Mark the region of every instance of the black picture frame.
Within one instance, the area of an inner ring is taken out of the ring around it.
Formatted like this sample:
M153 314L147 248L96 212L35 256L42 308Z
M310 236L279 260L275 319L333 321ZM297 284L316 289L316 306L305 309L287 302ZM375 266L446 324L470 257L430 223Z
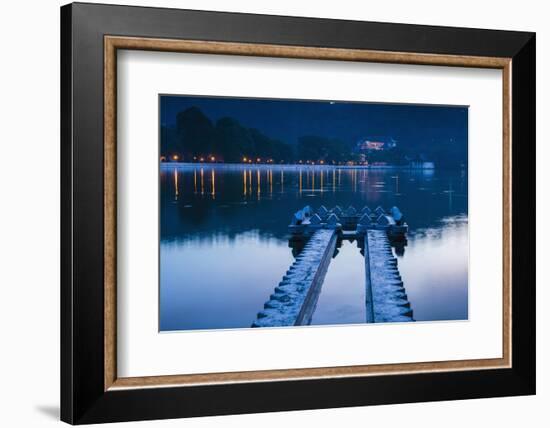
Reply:
M75 3L61 7L61 420L77 424L338 407L535 394L535 112L535 33L259 15ZM512 315L512 368L338 378L136 389L104 391L104 237L104 126L104 35L358 49L435 54L504 57L512 59Z

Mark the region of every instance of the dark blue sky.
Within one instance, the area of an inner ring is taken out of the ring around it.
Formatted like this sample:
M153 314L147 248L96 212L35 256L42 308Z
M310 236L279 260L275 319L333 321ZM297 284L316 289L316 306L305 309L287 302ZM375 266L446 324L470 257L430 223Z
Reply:
M368 136L380 136L393 137L401 144L411 147L439 141L452 139L459 144L467 144L468 108L461 106L437 106L402 104L381 104L338 101L316 101L215 97L185 96L162 95L160 101L161 124L175 127L177 113L193 106L200 108L214 123L222 117L233 117L247 127L258 129L268 136L292 144L302 135L315 135L353 142Z

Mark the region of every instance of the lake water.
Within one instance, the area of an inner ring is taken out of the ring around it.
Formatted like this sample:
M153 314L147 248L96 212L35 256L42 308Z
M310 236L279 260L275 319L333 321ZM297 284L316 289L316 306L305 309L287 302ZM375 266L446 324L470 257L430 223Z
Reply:
M404 214L409 227L408 242L403 253L398 252L399 268L416 321L427 321L468 319L468 268L467 171L427 170L379 170L286 166L271 166L162 164L160 176L160 212L161 224L160 261L160 330L165 331L176 330L250 327L257 314L294 259L293 249L289 247L287 228L292 213L306 205L332 207L337 204L344 208L350 205L361 208L366 204L373 209L379 205L385 208L397 205ZM343 241L329 267L312 322L319 325L357 323L365 323L365 292L364 261L356 242Z

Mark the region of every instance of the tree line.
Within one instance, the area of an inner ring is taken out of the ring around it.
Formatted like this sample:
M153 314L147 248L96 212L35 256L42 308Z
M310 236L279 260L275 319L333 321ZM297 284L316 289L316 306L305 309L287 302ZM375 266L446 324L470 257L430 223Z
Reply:
M279 140L270 138L255 128L248 128L239 123L236 119L229 117L222 118L214 123L198 107L191 107L177 114L175 128L162 127L161 136L161 155L169 159L175 155L189 161L195 158L206 158L214 155L217 161L230 162L241 162L244 157L256 159L272 159L277 162L290 162L293 158L292 146Z
M167 159L172 159L176 157L185 161L190 161L202 158L207 160L213 156L217 161L230 162L242 162L244 158L252 160L271 161L275 163L290 163L309 160L317 162L321 160L328 162L342 162L350 159L352 146L340 140L314 136L304 136L299 138L297 144L293 145L283 141L269 137L257 129L245 127L237 120L231 117L225 117L213 122L198 107L192 107L177 113L175 127L161 126L161 155Z

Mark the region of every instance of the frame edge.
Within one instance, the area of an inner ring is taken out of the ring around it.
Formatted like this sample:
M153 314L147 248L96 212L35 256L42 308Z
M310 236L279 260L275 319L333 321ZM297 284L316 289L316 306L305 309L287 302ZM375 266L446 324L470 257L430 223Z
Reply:
M525 394L536 394L536 388L536 179L536 33L531 33L528 39L512 60L512 118L511 131L512 139L511 152L512 162L511 169L513 177L512 184L512 207L519 207L512 211L512 299L514 303L512 307L512 353L513 370L521 379L522 388Z
M72 223L72 191L73 186L72 177L72 136L73 132L72 121L73 86L72 69L72 4L60 7L60 20L61 24L60 41L60 129L61 136L60 147L60 185L61 189L60 206L60 275L61 281L60 322L61 326L60 349L60 371L61 375L60 384L60 420L69 423L75 423L74 417L73 334L73 301L72 240L73 236Z

